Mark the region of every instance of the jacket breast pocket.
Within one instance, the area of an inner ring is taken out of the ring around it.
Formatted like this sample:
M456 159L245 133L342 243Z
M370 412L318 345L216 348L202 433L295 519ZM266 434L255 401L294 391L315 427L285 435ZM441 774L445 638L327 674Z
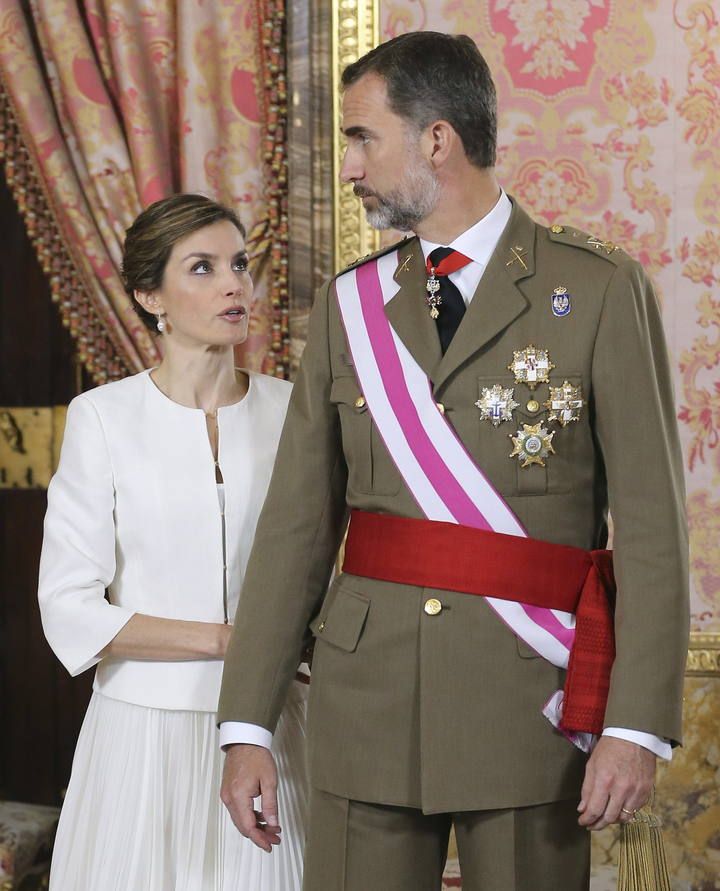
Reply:
M364 398L355 378L348 376L335 379L331 384L330 401L337 405L341 424L343 449L348 469L348 490L363 494L394 495L399 492L402 481L371 416Z
M563 493L570 491L584 459L585 449L589 442L589 427L585 404L579 409L579 420L567 422L564 427L556 420L550 421L551 410L545 404L550 399L550 386L560 388L566 379L574 387L582 386L582 376L567 374L556 380L552 378L549 384L539 384L533 391L525 384L517 384L512 375L500 375L478 378L478 398L482 401L495 384L505 391L512 390L512 398L518 405L512 411L512 420L500 420L495 427L489 418L482 419L478 410L480 465L488 468L490 477L501 494L526 496ZM524 437L540 437L541 450L537 460L529 460L528 456L513 453L522 450Z
M526 427L535 425L544 420L546 414L539 396L525 385L516 384L512 375L499 374L492 376L478 378L477 398L489 416L484 417L482 407L475 406L478 443L479 463L499 492L504 496L543 494L547 491L547 467L536 463L521 468L521 460L511 454L515 448L513 439L523 433ZM493 401L493 388L497 385L501 389L500 400L507 400L508 396L518 404L514 409L506 403L506 411L511 413L511 420L503 419L503 405ZM496 413L495 424L492 417L493 407Z
M310 627L317 640L327 643L349 653L355 652L365 624L370 606L370 602L366 597L346 588L338 587L336 594L328 606L324 606L320 613L312 623Z

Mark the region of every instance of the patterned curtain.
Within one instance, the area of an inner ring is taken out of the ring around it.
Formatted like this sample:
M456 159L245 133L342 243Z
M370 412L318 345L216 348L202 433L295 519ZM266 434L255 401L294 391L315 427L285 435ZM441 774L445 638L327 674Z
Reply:
M179 191L199 191L236 208L248 229L258 297L257 310L240 358L244 364L284 376L287 347L287 290L282 274L286 260L284 22L283 5L272 0L80 0L0 0L0 157L66 325L76 339L80 357L98 384L158 363L158 346L142 325L122 287L119 272L124 231L145 205Z

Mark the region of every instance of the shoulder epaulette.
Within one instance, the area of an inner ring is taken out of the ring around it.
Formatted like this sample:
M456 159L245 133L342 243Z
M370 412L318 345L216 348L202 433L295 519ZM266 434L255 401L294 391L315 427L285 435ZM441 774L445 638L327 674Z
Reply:
M353 261L337 272L334 277L335 278L355 268L372 259L385 255L398 248L408 240L409 236L405 236L397 242L383 247L376 251L363 256Z
M616 243L588 233L571 226L556 224L546 228L550 240L583 249L602 257L617 265L629 258L628 254Z

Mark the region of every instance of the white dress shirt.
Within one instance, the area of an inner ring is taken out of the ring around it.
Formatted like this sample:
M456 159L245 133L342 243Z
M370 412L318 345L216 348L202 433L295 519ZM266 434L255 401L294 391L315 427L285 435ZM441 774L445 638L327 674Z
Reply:
M181 406L163 395L147 371L78 395L70 404L58 470L50 483L40 568L39 597L43 627L54 652L73 676L97 665L93 688L109 697L144 706L215 712L222 676L222 660L161 661L102 658L98 655L135 613L203 622L232 622L261 507L264 502L291 390L290 383L251 372L248 394L239 403L218 408L219 462L223 477L224 510L219 502L214 461L203 410Z
M512 204L503 190L497 202L489 213L459 236L449 245L440 245L421 238L420 242L425 260L436 247L450 247L471 259L470 263L449 275L450 280L457 286L467 307L473 298L486 267L511 216ZM264 728L238 722L224 722L220 728L221 744L248 743L269 747L272 739L272 734ZM672 756L672 748L668 742L648 733L620 728L605 728L603 735L624 739L645 747L659 756L669 760Z

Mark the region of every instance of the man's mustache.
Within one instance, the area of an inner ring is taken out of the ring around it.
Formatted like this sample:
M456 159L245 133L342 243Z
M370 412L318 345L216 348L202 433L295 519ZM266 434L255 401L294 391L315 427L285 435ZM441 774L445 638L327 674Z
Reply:
M354 195L361 198L368 197L375 197L375 194L369 190L364 188L356 183L353 188Z

